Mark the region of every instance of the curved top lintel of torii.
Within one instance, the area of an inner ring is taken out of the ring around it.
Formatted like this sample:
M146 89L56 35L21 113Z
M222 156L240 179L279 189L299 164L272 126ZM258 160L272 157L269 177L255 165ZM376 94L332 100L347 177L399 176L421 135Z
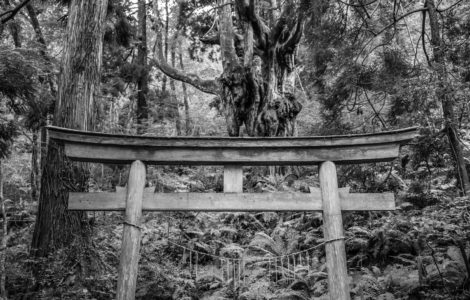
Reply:
M78 161L127 164L138 159L149 164L168 165L307 165L317 164L326 161L332 161L339 164L362 163L390 161L398 157L400 146L407 144L418 135L416 127L369 134L340 135L330 136L247 138L223 137L163 137L123 135L80 131L71 129L51 126L47 127L49 139L65 146L66 155L70 158Z

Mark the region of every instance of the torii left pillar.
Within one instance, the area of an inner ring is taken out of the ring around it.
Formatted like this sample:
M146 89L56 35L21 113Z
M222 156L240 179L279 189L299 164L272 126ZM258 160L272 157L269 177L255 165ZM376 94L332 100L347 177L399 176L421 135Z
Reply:
M323 224L324 238L326 242L325 248L327 269L328 273L328 288L331 300L350 300L349 283L347 272L347 268L345 244L342 220L341 205L338 187L336 167L334 163L330 161L322 162L319 169L319 176L322 199L323 219Z
M135 295L138 267L138 263L140 256L141 232L140 224L142 212L142 202L146 177L146 169L144 164L140 161L134 161L131 166L127 185L125 217L121 250L120 261L118 272L118 280L116 300L127 300L134 299Z

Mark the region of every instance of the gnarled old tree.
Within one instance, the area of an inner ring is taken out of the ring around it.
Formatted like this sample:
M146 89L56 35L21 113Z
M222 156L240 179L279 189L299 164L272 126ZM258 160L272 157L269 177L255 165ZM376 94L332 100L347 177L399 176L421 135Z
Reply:
M302 107L294 95L295 63L297 48L302 35L305 13L308 9L309 2L305 0L286 0L281 6L279 1L271 0L269 7L262 6L259 0L220 0L217 4L217 12L212 29L199 39L204 43L220 45L223 71L219 78L205 81L195 74L188 74L169 65L166 61L162 50L161 37L157 37L155 64L169 77L189 84L204 92L217 95L220 101L219 108L225 115L229 136L238 136L243 125L248 135L253 136L289 136L294 134L296 118Z

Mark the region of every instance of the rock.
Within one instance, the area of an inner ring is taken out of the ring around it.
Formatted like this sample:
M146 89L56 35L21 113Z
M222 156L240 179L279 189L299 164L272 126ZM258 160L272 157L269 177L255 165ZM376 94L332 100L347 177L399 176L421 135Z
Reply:
M381 274L381 270L376 266L372 266L372 268L371 268L374 275L376 276L380 276Z
M413 204L412 204L409 202L405 202L403 203L397 208L403 211L409 211L413 209L414 208Z

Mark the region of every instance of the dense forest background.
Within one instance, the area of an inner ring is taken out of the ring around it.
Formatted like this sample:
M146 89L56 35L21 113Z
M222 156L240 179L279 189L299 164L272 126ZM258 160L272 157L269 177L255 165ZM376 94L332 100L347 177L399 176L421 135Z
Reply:
M112 191L126 184L128 166L74 163L67 160L60 146L48 142L45 125L108 133L159 136L294 136L372 133L417 125L421 136L402 149L400 158L393 162L339 167L339 186L349 186L352 192L394 191L399 209L390 213L343 213L351 288L353 299L470 299L470 273L469 150L470 102L470 2L459 0L285 0L216 0L90 1L0 0L0 214L1 218L0 271L0 299L109 299L114 297L123 219L121 213L82 213L66 211L67 191ZM298 271L294 281L276 281L267 265L251 265L244 286L235 286L209 271L216 263L207 256L198 259L203 276L195 277L188 269L188 255L172 242L203 253L225 256L290 254L322 243L322 213L144 213L142 246L136 299L328 299L324 252L321 247L312 254L316 268ZM180 167L148 166L146 186L160 192L195 192L222 191L222 169L217 167ZM318 185L318 167L244 167L244 192L305 191Z

